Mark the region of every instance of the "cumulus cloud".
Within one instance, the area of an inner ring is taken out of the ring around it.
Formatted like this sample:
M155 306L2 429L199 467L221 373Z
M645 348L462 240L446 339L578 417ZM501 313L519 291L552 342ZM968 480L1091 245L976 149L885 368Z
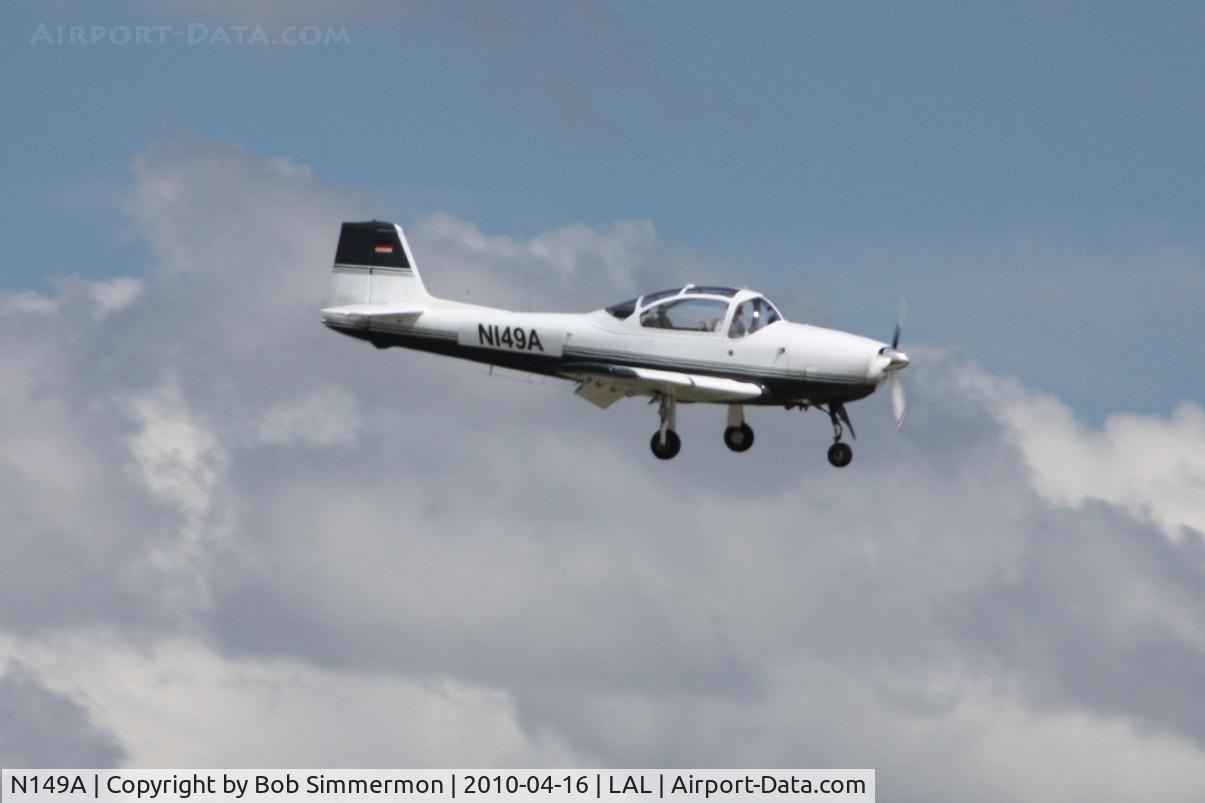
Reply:
M0 679L0 757L0 765L7 767L39 768L44 767L70 767L81 768L114 766L124 758L124 750L112 734L94 723L85 707L69 696L49 689L22 663L10 660Z
M42 294L25 291L27 292L7 293L0 295L0 312L10 316L22 314L37 313L49 314L54 312L59 308L57 299Z
M1136 516L1154 518L1173 538L1189 528L1200 538L1205 530L1205 410L1197 402L1181 402L1169 418L1128 413L1111 413L1100 428L1089 428L1077 420L1073 410L1061 400L1002 379L981 375L967 378L968 386L977 390L1006 425L1034 473L1035 485L1050 501L1063 505L1078 505L1088 500L1102 500L1123 506Z
M166 504L178 508L185 518L192 520L202 518L212 505L213 490L226 458L208 430L193 421L174 386L155 393L136 397L130 401L130 413L137 423L138 431L130 438L129 447L137 477L154 496Z
M823 461L829 425L817 414L751 410L759 446L740 457L722 447L723 409L696 405L682 411L683 454L667 465L646 454L656 414L636 401L601 412L573 397L570 384L501 382L472 365L409 352L375 350L318 325L339 220L368 217L359 202L324 187L303 169L225 145L167 141L136 159L128 209L156 261L136 301L97 318L90 295L65 282L54 297L0 317L0 471L12 545L34 568L0 567L6 649L61 689L87 686L89 715L118 735L134 764L202 763L365 763L326 737L340 713L363 756L378 755L367 734L403 739L381 709L428 723L415 763L876 765L895 799L1095 799L1117 788L1182 801L1205 781L1205 711L1198 700L1205 660L1205 563L1191 488L1205 441L1195 404L1169 418L1111 419L1098 429L1082 424L1057 400L940 349L911 348L909 426L897 436L878 396L852 408L860 434L854 465L838 473ZM524 275L542 298L584 309L684 279L646 221L570 227L524 239L488 233L445 214L419 220L407 229L426 282L435 291L518 307ZM286 710L279 751L240 752L238 737L265 725L236 713ZM96 680L85 680L80 656L99 630L113 635ZM115 677L170 677L161 690L135 697ZM155 738L200 709L205 726L173 742ZM1181 471L1135 454L1145 442ZM48 547L61 562L40 569Z
M145 289L145 282L131 277L116 277L103 281L91 281L86 283L95 305L94 316L99 320L115 312L119 312L135 302L142 294Z
M171 581L167 594L174 603L189 599L194 606L208 603L206 566L197 564L215 551L231 526L230 514L220 508L219 485L226 471L229 457L212 432L189 410L176 385L168 384L133 396L127 402L127 415L134 421L135 431L127 437L128 472L136 486L173 514L176 522L169 537L157 539L145 555L146 564L166 572Z
M51 316L42 311L0 315L0 506L5 512L4 538L5 560L0 563L0 623L20 631L103 620L124 621L129 628L159 617L160 609L145 605L149 578L140 577L132 567L164 522L148 498L133 492L122 469L130 462L125 440L129 429L106 369L114 366L126 344L112 334L115 317L100 321L91 315L92 302L79 283L65 283L52 303L59 311Z
M464 297L513 309L585 309L600 307L620 294L635 295L648 291L641 285L655 279L659 267L655 226L648 220L621 221L601 231L579 223L545 232L526 240L499 235L487 235L477 227L444 213L418 219L411 236L415 248L421 248L420 268L430 258L437 268L427 282L431 291L449 297ZM438 269L444 264L454 266L455 272Z
M356 397L347 391L336 388L326 388L314 392L298 400L275 405L266 411L255 423L253 437L268 444L308 443L318 447L354 443L360 426L360 416Z
M19 667L36 668L47 684L77 686L91 709L104 714L110 733L88 726L86 708L32 681L29 668L0 678L0 711L23 715L0 732L0 755L8 766L113 766L124 757L118 739L139 766L228 766L232 767L405 765L438 766L462 751L491 766L521 766L541 759L570 764L581 761L548 736L527 732L517 722L513 703L505 692L447 680L418 681L389 674L353 672L332 673L293 661L230 660L190 639L167 638L149 647L137 648L75 633L52 644L35 641L9 647L21 656ZM62 736L61 750L49 737ZM28 755L34 763L14 763Z

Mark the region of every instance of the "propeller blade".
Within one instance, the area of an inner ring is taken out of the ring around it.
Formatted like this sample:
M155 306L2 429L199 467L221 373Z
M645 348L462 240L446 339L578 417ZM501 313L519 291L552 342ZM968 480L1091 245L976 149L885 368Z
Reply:
M906 417L907 411L905 396L902 382L898 371L891 372L890 383L890 394L893 414L897 430L901 428Z
M902 326L905 317L907 305L905 296L901 295L900 298L897 313L897 320L891 345L893 349L897 350L902 330Z

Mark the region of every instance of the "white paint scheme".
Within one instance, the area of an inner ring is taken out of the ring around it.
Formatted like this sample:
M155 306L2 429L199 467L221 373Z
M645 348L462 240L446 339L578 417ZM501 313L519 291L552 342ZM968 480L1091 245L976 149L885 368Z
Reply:
M678 439L672 430L676 402L729 403L728 426L745 428L742 404L825 408L834 424L834 441L839 441L849 421L843 404L867 396L891 376L893 383L892 402L898 424L905 410L897 374L909 360L895 345L840 331L783 320L777 310L756 291L686 287L651 300L641 299L625 318L604 309L582 314L518 312L436 298L426 291L401 228L394 225L409 268L335 265L331 304L322 311L323 322L333 329L386 347L396 345L577 381L577 394L604 409L625 396L648 395L661 401L662 427L654 438L654 450ZM700 330L668 329L650 325L658 311L670 310L685 299L699 300L691 306L713 311L699 321ZM741 304L771 321L742 336L733 336L733 320Z

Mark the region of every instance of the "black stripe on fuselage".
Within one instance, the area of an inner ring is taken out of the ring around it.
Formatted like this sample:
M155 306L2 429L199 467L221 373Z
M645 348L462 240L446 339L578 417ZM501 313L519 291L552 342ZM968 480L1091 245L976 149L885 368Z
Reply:
M768 377L795 380L800 376L798 372L780 368L754 368L733 366L713 361L684 359L601 349L573 347L564 349L566 356L575 356L587 361L611 361L620 364L633 360L642 366L737 378L744 377L762 379ZM854 378L839 376L814 374L809 377L809 381L831 384L847 384L860 385L866 383Z
M560 376L564 366L585 361L620 366L682 371L760 384L766 389L766 396L743 403L757 405L779 405L806 401L811 404L854 401L870 395L875 389L874 385L849 380L833 381L822 379L787 377L777 374L761 374L751 370L733 371L706 365L698 366L697 361L675 363L660 359L652 360L616 352L607 355L597 350L565 349L561 358L522 352L459 345L456 333L412 329L403 332L344 328L328 324L332 329L346 335L371 342L379 348L400 347L549 376Z

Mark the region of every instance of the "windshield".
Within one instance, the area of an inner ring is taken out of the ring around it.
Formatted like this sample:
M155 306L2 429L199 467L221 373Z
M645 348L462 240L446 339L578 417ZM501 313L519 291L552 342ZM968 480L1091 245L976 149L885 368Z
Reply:
M730 298L736 295L740 291L736 288L717 286L695 286L691 285L686 287L684 292L688 294L722 295Z
M632 315L636 308L639 299L631 299L605 308L606 312L619 320L623 320Z
M641 314L640 322L643 327L686 331L709 332L718 330L727 311L728 302L720 299L695 297L689 297L664 302L647 309Z
M639 301L642 307L647 306L661 299L680 294L682 287L673 289L660 291L642 296Z

